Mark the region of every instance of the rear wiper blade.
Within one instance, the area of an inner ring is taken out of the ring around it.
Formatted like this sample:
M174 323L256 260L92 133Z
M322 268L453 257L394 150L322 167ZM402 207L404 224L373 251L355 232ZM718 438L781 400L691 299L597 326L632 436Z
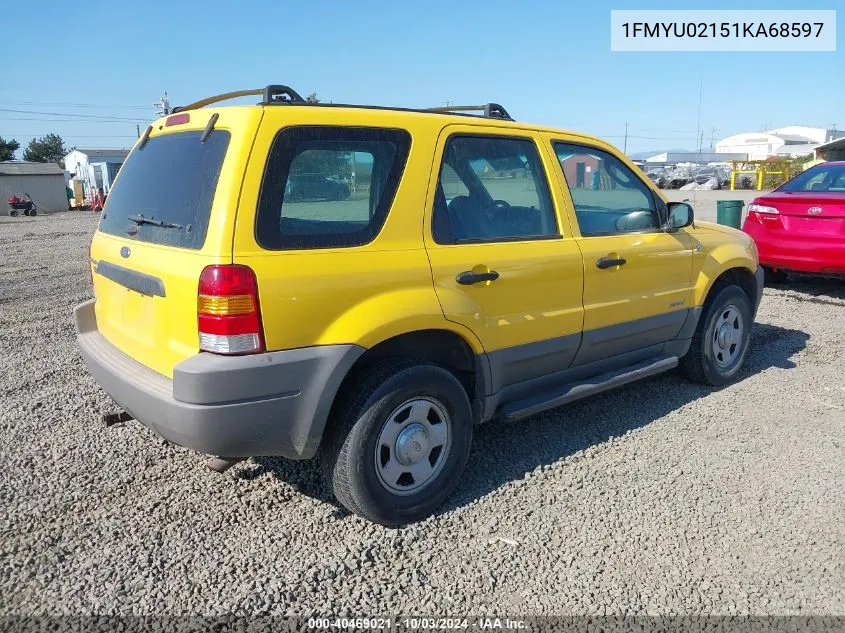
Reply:
M147 224L163 228L172 228L183 229L181 225L152 218L148 218L140 214L136 215L131 215L127 218L138 225Z

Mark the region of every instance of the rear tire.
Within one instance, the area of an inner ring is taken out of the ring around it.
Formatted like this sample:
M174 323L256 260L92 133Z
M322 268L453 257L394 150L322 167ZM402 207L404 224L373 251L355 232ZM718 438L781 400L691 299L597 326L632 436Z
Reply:
M694 382L716 386L722 386L732 381L742 367L750 346L750 332L753 321L751 302L747 294L738 285L725 285L713 288L705 304L703 312L695 331L690 348L679 364L681 371L685 377Z
M351 383L338 400L336 425L329 435L322 460L327 481L338 501L349 510L371 521L388 526L398 526L428 517L455 488L468 458L472 435L472 412L466 392L454 375L440 367L405 359L386 359Z
M775 270L764 266L764 279L766 285L779 285L785 283L787 280L787 273L781 270Z
M10 217L17 217L18 215L18 211L14 209L11 209L10 212Z

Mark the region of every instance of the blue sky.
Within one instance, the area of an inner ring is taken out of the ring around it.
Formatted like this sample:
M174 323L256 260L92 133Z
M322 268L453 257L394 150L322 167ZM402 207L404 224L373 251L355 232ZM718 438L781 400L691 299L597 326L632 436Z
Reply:
M32 137L56 131L71 145L82 147L118 147L132 145L136 125L155 117L153 104L166 88L174 105L232 90L286 82L304 95L316 91L323 100L414 107L436 106L448 101L463 104L499 101L517 119L593 133L622 147L626 121L629 125L628 152L695 146L700 80L704 87L700 118L706 142L735 133L789 125L845 126L845 43L839 34L836 53L614 53L610 51L610 9L679 9L678 2L620 1L614 3L553 1L419 2L233 1L183 2L100 2L94 0L73 6L57 2L14 2L4 9L6 31L36 44L8 43L0 61L0 136L26 144ZM801 9L799 2L744 2L743 9ZM680 8L737 8L734 2L712 1ZM835 9L840 1L818 0L809 9Z

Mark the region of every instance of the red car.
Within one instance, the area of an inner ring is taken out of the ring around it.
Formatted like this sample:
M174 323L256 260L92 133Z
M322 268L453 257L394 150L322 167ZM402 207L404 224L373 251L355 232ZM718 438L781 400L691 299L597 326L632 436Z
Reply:
M759 262L764 266L767 280L776 283L783 280L787 272L836 276L845 278L845 161L823 163L810 168L791 179L772 192L756 198L749 204L743 230L754 238L759 254Z

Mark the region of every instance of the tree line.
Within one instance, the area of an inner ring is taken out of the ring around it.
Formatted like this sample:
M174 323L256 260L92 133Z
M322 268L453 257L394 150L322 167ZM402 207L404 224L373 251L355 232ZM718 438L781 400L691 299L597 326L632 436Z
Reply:
M63 167L63 159L72 149L65 146L62 138L58 134L51 133L39 138L33 138L24 150L23 155L24 160L30 162L49 163L54 162ZM0 136L0 161L9 161L14 160L16 151L20 148L20 143L14 139L7 140Z

